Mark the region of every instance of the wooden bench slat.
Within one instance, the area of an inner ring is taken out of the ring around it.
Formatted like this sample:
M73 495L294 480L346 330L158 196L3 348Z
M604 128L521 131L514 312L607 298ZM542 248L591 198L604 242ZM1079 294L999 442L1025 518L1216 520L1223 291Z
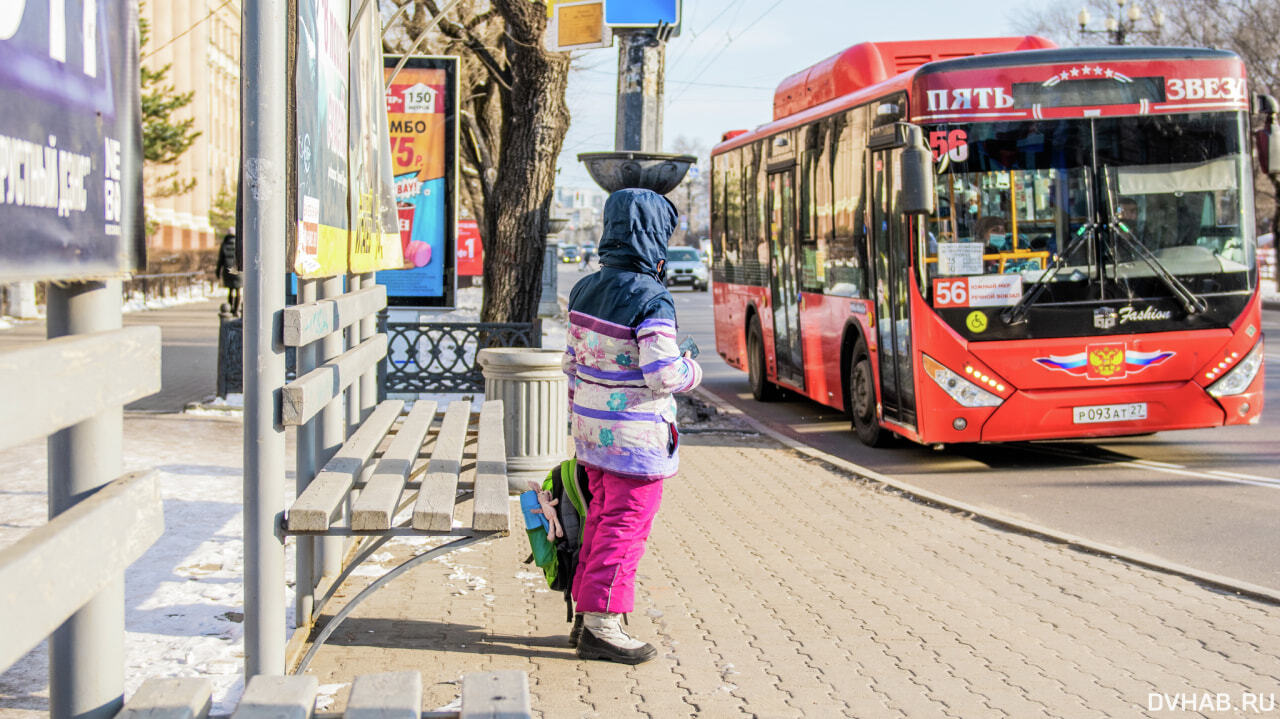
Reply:
M503 423L503 404L501 400L490 400L483 403L479 422L473 517L473 529L480 531L509 531L510 526L506 456Z
M0 434L0 450L45 436L89 418L108 408L117 407L159 391L161 386L161 332L157 326L139 326L88 334L63 337L0 353Z
M433 401L418 401L402 424L387 450L379 461L373 475L354 502L350 527L355 530L382 530L389 529L409 474L420 452L436 410L437 403Z
M203 678L147 678L114 719L206 719L211 708L212 682Z
M0 646L0 672L8 668L123 572L163 534L164 524L162 502L155 476L147 471L123 475L43 525L26 533L22 538L0 550L0 614L5 628Z
M470 401L456 401L449 404L428 467L427 474L423 479L413 513L412 526L420 531L449 531L452 527L452 518L456 500L457 486L470 416Z
M312 716L319 686L317 677L308 675L278 676L257 675L251 678L238 706L232 715L232 719L307 719Z
M295 347L304 346L349 326L386 307L386 286L374 285L330 299L326 299L300 305L286 307L283 312L283 342L286 346Z
M418 671L403 671L356 676L354 680L343 719L419 719L421 715L422 691L422 677Z
M514 719L532 717L527 673L517 669L491 672L464 674L462 685L461 709L458 719L492 719L498 717L505 719Z
M363 374L383 360L387 352L388 340L386 334L378 334L282 387L281 423L287 426L299 426L311 419Z
M388 400L381 403L317 475L295 502L288 512L287 523L289 531L323 531L329 528L330 522L337 514L347 494L405 404L400 400Z

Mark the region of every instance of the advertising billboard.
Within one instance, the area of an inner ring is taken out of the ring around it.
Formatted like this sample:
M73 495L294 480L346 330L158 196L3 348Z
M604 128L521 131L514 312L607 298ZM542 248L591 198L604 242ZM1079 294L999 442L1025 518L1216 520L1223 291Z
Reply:
M360 4L352 3L350 20L354 27L350 43L350 67L349 162L351 182L349 201L351 223L349 269L354 274L401 267L403 263L399 236L387 114L384 110L383 58L379 12L360 12Z
M457 57L411 57L395 78L391 75L400 58L387 55L385 73L390 82L385 94L396 195L396 209L400 233L400 249L405 262L403 269L378 272L377 281L387 287L389 305L444 308L454 306L456 289L457 177Z
M347 0L302 0L297 8L296 95L297 174L298 198L296 241L290 251L290 269L303 278L323 277L346 273L348 260L348 46L346 28L349 9Z
M396 234L389 143L385 123L364 121L379 116L375 109L381 95L380 20L378 13L360 13L358 27L348 36L348 24L358 16L360 4L345 0L298 0L295 92L297 205L297 231L289 249L290 269L303 279L327 277L353 272L365 272L402 265Z
M145 267L145 250L139 84L137 0L112 2L41 3L0 2L0 227L0 281L97 279L122 276Z

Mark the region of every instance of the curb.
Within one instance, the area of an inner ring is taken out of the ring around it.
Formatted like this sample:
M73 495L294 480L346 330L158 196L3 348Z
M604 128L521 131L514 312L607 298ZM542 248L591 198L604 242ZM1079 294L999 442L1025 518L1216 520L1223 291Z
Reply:
M1171 562L1140 551L1115 547L1010 516L999 511L958 501L888 476L814 448L766 426L705 388L699 387L693 391L701 398L726 413L739 416L761 433L800 453L863 479L887 486L913 500L966 513L979 521L1098 555L1121 560L1135 565L1191 580L1208 587L1280 606L1280 590L1244 582ZM1280 310L1280 300L1274 306Z

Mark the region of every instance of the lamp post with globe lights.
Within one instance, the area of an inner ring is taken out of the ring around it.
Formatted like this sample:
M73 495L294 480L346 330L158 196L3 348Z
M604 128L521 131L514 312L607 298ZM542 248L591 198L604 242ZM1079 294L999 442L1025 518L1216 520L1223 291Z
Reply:
M1077 17L1080 35L1099 34L1107 35L1109 44L1120 46L1125 45L1128 37L1132 35L1141 35L1154 39L1158 39L1165 24L1166 18L1163 9L1157 8L1151 17L1151 29L1138 29L1137 24L1142 17L1142 11L1137 2L1130 3L1126 0L1116 0L1118 10L1117 15L1108 14L1104 22L1104 29L1098 30L1087 28L1091 18L1088 8L1082 8Z

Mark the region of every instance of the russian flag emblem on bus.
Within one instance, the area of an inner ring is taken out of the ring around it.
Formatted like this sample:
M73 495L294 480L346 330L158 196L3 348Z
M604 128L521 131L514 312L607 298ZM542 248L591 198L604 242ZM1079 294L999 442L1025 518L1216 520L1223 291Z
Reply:
M1123 343L1107 343L1109 344L1087 345L1084 352L1068 355L1053 355L1033 360L1038 364L1048 369L1093 379L1105 380L1118 379L1141 372L1148 368L1162 363L1176 354L1170 351L1159 351L1143 352L1127 349Z

